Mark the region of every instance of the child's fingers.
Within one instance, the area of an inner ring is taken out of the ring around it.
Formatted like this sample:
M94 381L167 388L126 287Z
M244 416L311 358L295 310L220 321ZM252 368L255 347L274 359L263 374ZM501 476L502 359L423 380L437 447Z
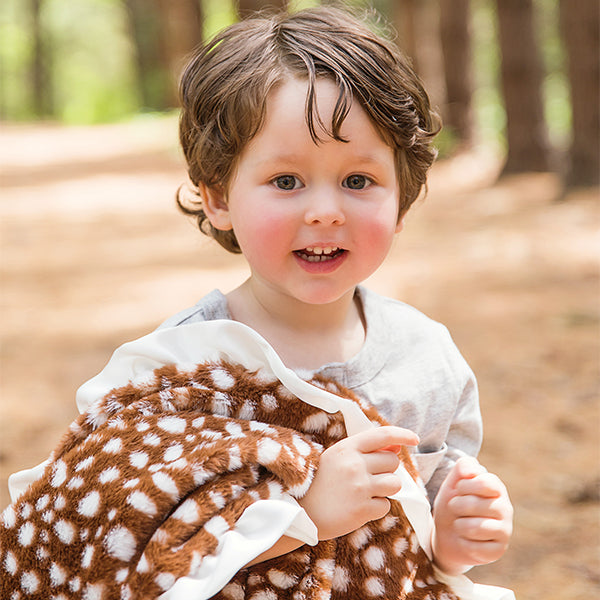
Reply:
M503 522L497 519L488 518L467 517L469 518L461 518L456 520L454 526L455 530L460 537L464 539L476 542L500 542L505 543L508 539L509 533L508 529Z
M457 542L458 550L466 557L468 557L468 562L472 565L481 565L488 564L497 560L505 553L507 547L507 543L500 541L475 541L464 538L458 538Z
M480 464L476 458L469 456L462 456L455 464L452 470L453 475L456 477L456 482L463 480L471 479L488 472L487 471L484 466Z
M371 513L369 517L369 521L380 519L387 515L391 507L391 503L386 497L382 496L380 497L373 498L370 505Z
M459 483L465 479L472 479L478 475L486 472L485 468L479 464L475 458L466 456L460 458L453 466L444 480L438 492L436 499L436 505L445 505L456 493L456 489Z
M367 453L379 451L391 446L406 445L413 446L419 444L419 437L413 432L399 427L391 426L378 427L361 432L347 439L353 441L357 450L363 453Z
M466 518L483 518L499 520L504 520L508 516L508 508L505 501L499 498L491 499L473 495L467 495L463 496L455 496L449 501L448 506L452 513L457 519Z
M396 453L377 451L371 453L363 454L363 458L365 462L367 470L370 474L393 473L400 466L400 460Z
M484 472L474 477L462 479L458 481L455 487L457 494L464 495L475 495L487 498L495 498L507 494L505 486L497 476L488 472Z
M391 445L378 449L378 452L388 452L396 454L400 453L403 447L403 445Z
M386 473L373 476L371 486L372 499L385 498L393 495L400 491L402 484L401 479L396 475L392 473Z

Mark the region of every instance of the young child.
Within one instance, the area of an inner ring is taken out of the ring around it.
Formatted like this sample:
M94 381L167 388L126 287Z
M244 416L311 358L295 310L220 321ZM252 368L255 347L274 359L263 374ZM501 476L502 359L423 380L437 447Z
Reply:
M232 319L249 325L270 342L286 364L308 379L316 373L335 379L374 406L390 423L400 426L393 440L382 439L379 448L392 444L418 444L415 459L433 506L435 522L433 549L436 563L446 572L455 573L496 560L505 552L511 533L512 509L504 484L475 461L482 437L476 383L470 370L444 328L405 304L375 294L359 285L382 264L408 210L420 192L436 152L429 145L439 126L420 82L398 50L339 9L319 8L289 16L254 19L232 26L192 58L183 76L180 139L199 200L196 206L180 205L186 213L197 217L200 228L231 252L243 253L252 271L247 281L226 296L215 290L192 308L166 321L165 327L212 319ZM388 505L380 499L399 487L392 475L395 459L363 453L358 439L349 438L324 452L315 480L301 503L318 528L320 539L338 537L387 512ZM267 555L274 556L299 544L283 539ZM332 498L331 489L343 490Z
M388 499L409 487L399 468L404 446L417 446L413 457L432 504L434 525L421 547L430 546L438 574L452 576L502 557L511 535L512 508L504 485L475 460L481 441L481 423L475 379L444 327L403 303L377 295L361 285L383 262L410 206L419 195L435 153L429 144L440 127L421 84L397 49L345 11L324 6L290 15L260 16L229 27L194 55L183 76L180 137L196 199L189 203L180 192L180 208L198 219L199 227L231 252L242 252L251 268L248 280L226 295L215 290L193 307L167 320L159 330L117 351L104 371L81 388L77 399L82 415L47 464L11 483L21 494L6 511L0 524L0 555L7 597L111 597L170 598L293 598L455 598L414 562L426 560L397 505ZM354 414L339 397L311 401L306 380L345 389L379 427L350 427ZM326 411L315 413L263 374L254 379L257 347L285 386L301 399ZM216 358L250 354L249 375ZM195 362L204 348L208 366L178 366Z

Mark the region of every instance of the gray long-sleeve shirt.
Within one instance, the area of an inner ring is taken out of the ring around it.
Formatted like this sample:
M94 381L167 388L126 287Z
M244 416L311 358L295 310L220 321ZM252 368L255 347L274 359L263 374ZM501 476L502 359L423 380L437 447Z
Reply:
M482 425L476 381L470 368L454 344L447 329L407 304L381 296L359 285L357 293L362 304L366 322L366 339L360 351L347 362L327 364L313 372L303 371L297 373L306 380L316 373L333 379L373 405L389 423L412 430L418 434L420 442L414 457L432 503L445 476L459 457L465 455L476 456L480 449L482 434ZM175 315L163 323L160 328L216 319L231 319L225 296L215 289L194 306Z

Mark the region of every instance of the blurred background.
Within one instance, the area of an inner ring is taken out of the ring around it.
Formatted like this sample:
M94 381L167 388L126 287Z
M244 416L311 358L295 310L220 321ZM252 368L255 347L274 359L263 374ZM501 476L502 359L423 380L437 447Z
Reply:
M376 9L381 18L373 24L392 36L413 61L445 123L436 143L441 157L432 169L427 194L415 206L385 265L367 282L371 288L409 303L446 325L478 376L486 435L480 460L505 480L516 508L514 541L507 555L496 564L471 571L472 579L512 587L520 600L588 599L600 593L600 202L600 4L595 0L357 0L347 5ZM7 474L43 461L75 416L74 390L102 368L117 345L146 333L217 286L226 293L248 276L243 257L228 255L175 210L174 195L187 176L177 144L177 79L191 49L228 24L266 5L297 10L317 1L183 0L3 0L0 11L0 509L8 505Z
M399 45L409 56L443 116L446 128L438 143L443 154L482 141L500 146L506 154L505 172L547 171L560 169L569 184L598 184L598 5L593 0L507 0L503 1L437 0L353 0L345 4L373 7L386 18ZM229 23L259 8L288 6L288 0L77 0L5 0L0 8L0 76L0 119L7 121L50 120L66 124L85 124L123 121L141 113L161 115L177 109L177 80L186 56L198 44ZM302 0L289 2L291 11L319 2Z

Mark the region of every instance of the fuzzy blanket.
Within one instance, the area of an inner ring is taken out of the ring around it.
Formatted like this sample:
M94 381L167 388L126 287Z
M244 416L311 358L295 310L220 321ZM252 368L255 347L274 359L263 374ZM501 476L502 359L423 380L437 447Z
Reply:
M309 487L323 449L364 427L385 423L377 413L334 382L318 379L307 384L284 367L264 340L240 324L213 322L157 332L117 351L104 371L81 388L77 398L82 414L18 499L4 511L0 531L1 598L167 599L278 600L363 600L367 598L406 599L502 598L511 596L473 594L473 586L464 594L466 578L447 579L435 570L428 555L427 521L422 520L423 499L409 454L403 454L405 480L404 503L394 499L389 514L340 539L317 543L315 528L296 501ZM246 568L246 564L276 542L283 533L305 542L296 552Z

